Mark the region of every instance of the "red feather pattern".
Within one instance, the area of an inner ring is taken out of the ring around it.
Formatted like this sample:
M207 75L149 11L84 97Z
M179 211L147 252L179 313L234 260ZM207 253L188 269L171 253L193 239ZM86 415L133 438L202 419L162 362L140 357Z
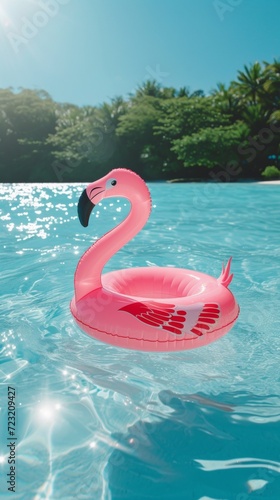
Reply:
M220 309L218 304L206 303L208 304L201 304L201 308L197 312L196 320L193 323L193 308L192 311L192 320L188 322L188 310L174 305L175 304L163 304L151 301L146 303L142 302L135 302L127 305L119 309L132 315L147 325L162 329L176 335L181 335L185 333L192 333L197 336L201 336L206 333L209 333L213 328L220 316Z

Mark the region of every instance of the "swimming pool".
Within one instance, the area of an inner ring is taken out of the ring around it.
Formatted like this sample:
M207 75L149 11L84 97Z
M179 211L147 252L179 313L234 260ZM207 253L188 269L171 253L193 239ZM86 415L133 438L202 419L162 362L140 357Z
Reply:
M154 209L148 223L139 235L110 260L105 271L124 267L161 265L191 268L216 276L220 274L222 261L233 255L234 280L230 287L240 304L241 313L237 323L230 333L218 341L200 349L176 353L153 354L119 349L91 339L78 329L71 316L68 306L73 294L73 276L79 257L90 244L124 217L130 207L124 199L106 200L92 214L89 227L85 229L77 222L76 205L84 184L1 185L1 362L0 371L1 417L0 466L2 470L0 497L22 499L118 499L223 500L280 499L280 349L279 338L280 232L279 227L280 205L279 186L256 184L180 184L150 183ZM8 386L16 391L15 469L16 494L7 491L10 468L8 440Z

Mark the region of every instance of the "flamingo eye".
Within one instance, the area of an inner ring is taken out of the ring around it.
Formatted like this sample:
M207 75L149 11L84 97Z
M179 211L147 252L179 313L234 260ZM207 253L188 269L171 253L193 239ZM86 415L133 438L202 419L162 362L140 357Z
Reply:
M113 178L111 178L107 180L106 185L106 189L108 190L115 186L117 184L117 180Z

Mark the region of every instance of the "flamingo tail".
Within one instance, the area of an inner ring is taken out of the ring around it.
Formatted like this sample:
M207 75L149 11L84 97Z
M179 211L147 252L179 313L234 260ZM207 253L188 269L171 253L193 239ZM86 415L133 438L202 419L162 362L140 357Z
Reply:
M231 282L233 278L233 274L230 274L230 269L232 258L233 257L230 257L225 268L224 269L224 264L222 264L222 270L221 274L217 280L219 284L224 285L222 286L228 287Z

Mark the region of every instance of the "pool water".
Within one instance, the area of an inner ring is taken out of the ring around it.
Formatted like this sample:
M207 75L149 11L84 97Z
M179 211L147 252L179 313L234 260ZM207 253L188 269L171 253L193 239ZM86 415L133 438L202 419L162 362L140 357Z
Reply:
M101 343L85 335L72 320L68 305L73 295L73 276L79 257L101 235L123 219L130 208L125 199L110 199L95 207L88 229L79 224L76 207L79 196L85 186L80 184L1 185L1 235L1 293L0 438L1 498L48 500L80 499L129 500L161 499L166 500L280 500L280 311L279 302L280 280L280 186L250 183L238 184L180 184L150 183L154 209L145 228L107 263L105 271L136 266L172 266L189 268L219 277L224 262L232 255L234 278L230 287L240 304L241 314L234 328L223 338L203 348L180 352L158 354L124 350ZM16 493L8 492L7 474L10 470L8 440L8 386L16 389Z

